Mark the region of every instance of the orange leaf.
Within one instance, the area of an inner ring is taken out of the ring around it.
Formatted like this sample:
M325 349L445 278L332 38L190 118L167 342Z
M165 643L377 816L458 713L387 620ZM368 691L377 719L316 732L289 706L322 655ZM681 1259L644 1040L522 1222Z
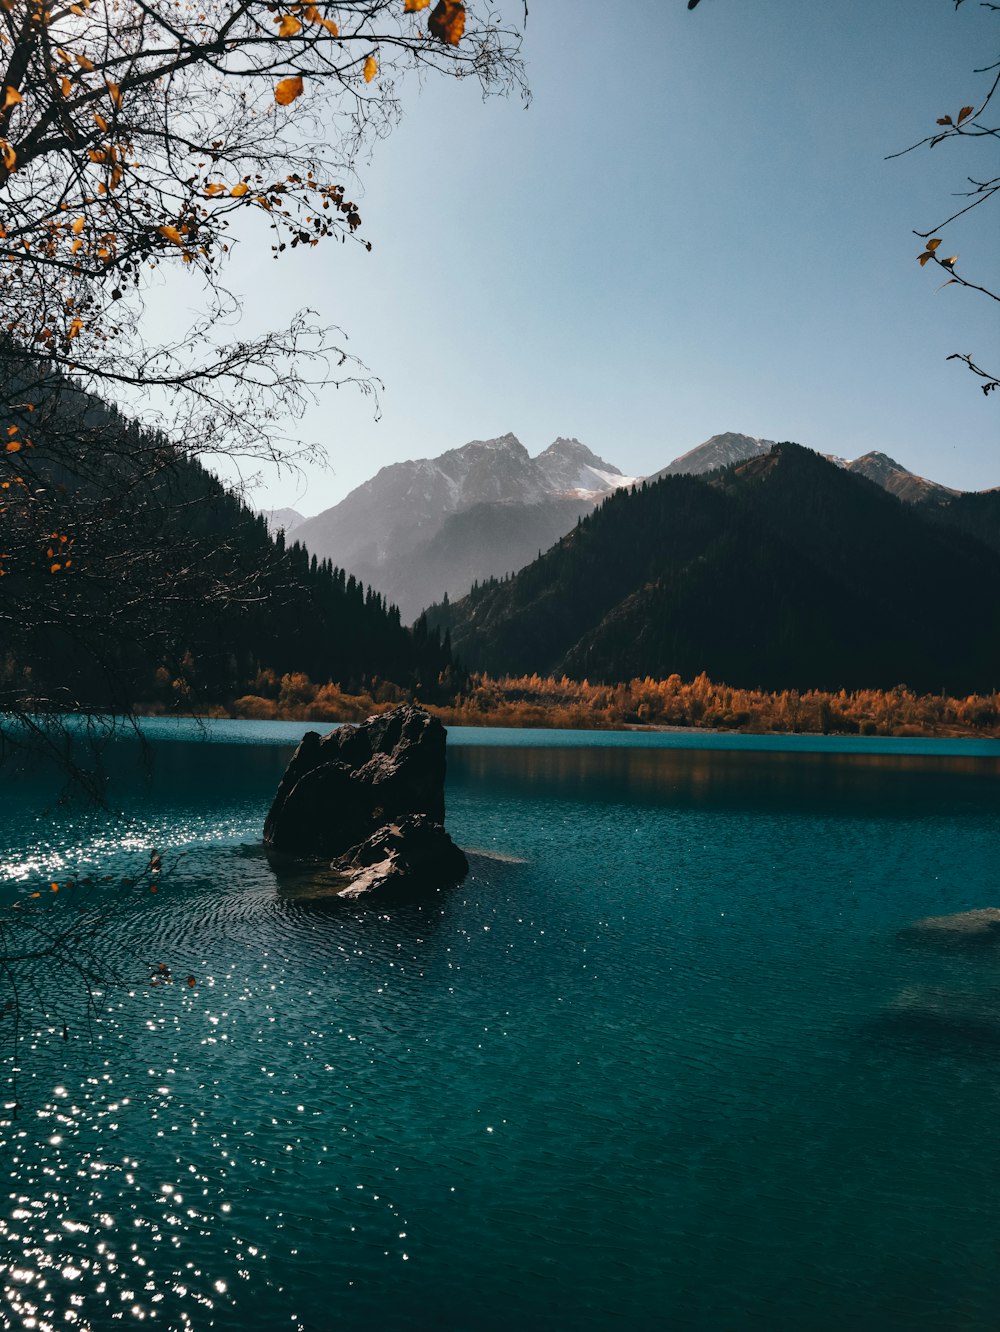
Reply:
M70 78L63 76L60 81L60 86L63 98L69 97L72 87L72 82Z
M158 229L160 234L169 241L179 246L183 246L183 239L180 233L176 227L169 225L164 225Z
M92 72L95 67L92 61L87 56L81 55L77 55L75 58L78 65L81 69L88 72Z
M303 81L301 76L292 76L282 80L276 85L274 93L275 101L280 105L285 106L289 105L303 93Z
M301 31L302 25L297 19L290 15L285 15L280 18L278 30L278 34L279 38L288 38L293 36Z
M16 164L17 158L16 152L10 143L4 139L0 139L0 156L7 171L12 172Z
M23 97L16 89L9 85L4 88L4 98L0 110L5 110L12 106L23 102Z
M68 338L71 340L77 336L84 327L84 323L81 317L77 316L72 320L68 334Z
M429 6L431 0L405 0L404 7L404 12L409 13L419 11Z
M966 118L972 114L974 110L974 106L963 106L958 115L956 123L961 124Z
M368 84L375 78L378 72L378 63L376 59L373 55L369 55L366 59L363 68L363 77Z
M941 238L934 238L926 242L926 250L933 252L941 245Z
M429 29L432 35L447 45L457 45L464 33L466 17L464 4L457 0L439 0L429 19Z
M79 236L84 229L85 223L84 217L80 216L74 220L71 227L73 234Z
M207 184L204 192L207 197L214 197L226 193L226 188L223 184L215 182Z
M312 4L307 4L303 11L303 15L308 22L318 24L322 26L334 37L339 36L339 30L337 25L333 20L323 17L316 5Z
M231 197L239 198L245 196L249 191L249 185L243 182L240 182L232 187L229 193Z
M952 121L951 117L947 115L943 117L937 118L936 123L940 125L951 125Z
M925 266L928 261L934 257L931 252L924 252L918 256L918 261L921 266Z
M60 563L56 562L51 565L50 569L50 573L55 574L61 570L62 566Z
M71 253L76 254L79 252L83 245L82 239L76 237L71 244Z
M106 84L112 102L116 107L120 108L122 103L122 96L119 85L107 79Z
M22 446L19 442L12 440L6 443L5 451L9 453L15 453L21 450Z

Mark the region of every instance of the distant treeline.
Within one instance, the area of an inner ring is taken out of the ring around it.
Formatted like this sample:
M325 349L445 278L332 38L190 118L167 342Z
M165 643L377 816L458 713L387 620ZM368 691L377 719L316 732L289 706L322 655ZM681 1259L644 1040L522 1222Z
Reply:
M618 729L632 727L691 727L745 732L901 736L1000 736L1000 693L955 698L941 694L919 694L902 684L889 690L819 691L743 689L711 681L704 673L686 682L676 673L660 681L646 677L611 686L536 675L494 678L476 673L450 702L426 705L447 724L471 726ZM317 685L301 672L278 677L268 671L258 680L259 690L211 710L213 715L263 719L311 720L318 722L357 721L420 693L377 681L371 690L347 691L332 683Z

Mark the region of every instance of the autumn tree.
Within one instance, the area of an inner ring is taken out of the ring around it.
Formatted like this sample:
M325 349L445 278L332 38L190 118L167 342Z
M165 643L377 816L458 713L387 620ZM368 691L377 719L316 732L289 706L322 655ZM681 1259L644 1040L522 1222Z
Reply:
M106 394L120 387L163 388L186 406L185 434L197 433L200 452L238 448L273 457L276 439L271 419L299 406L311 383L360 374L341 352L336 333L305 316L256 342L221 343L216 337L219 316L233 307L220 281L237 219L248 212L267 218L273 254L334 239L361 239L361 218L347 183L363 149L390 130L401 114L403 82L409 72L476 78L486 92L523 88L518 32L503 26L488 5L441 0L367 0L279 5L266 0L99 0L0 0L0 337L21 357ZM190 269L201 278L202 318L180 343L158 343L142 323L143 299L153 270Z
M931 264L946 273L944 286L954 284L1000 303L1000 293L969 277L959 263L959 256L942 252L942 233L954 222L995 199L1000 193L1000 175L986 175L981 178L970 178L960 196L964 201L931 227L915 230L914 234L925 243L918 259L922 267ZM961 139L984 141L985 145L995 147L1000 137L1000 128L995 119L995 104L1000 88L1000 59L975 72L988 80L983 90L966 105L942 111L936 120L936 128L901 153L891 155L897 157L924 147L934 149L940 144ZM983 392L987 395L1000 387L1000 373L982 367L968 353L954 353L948 359L962 361L978 379ZM1000 5L988 3L982 6L1000 16ZM965 0L952 0L956 11Z
M150 623L158 600L207 596L193 551L170 561L169 579L162 577L162 549L142 545L152 486L161 516L170 473L187 455L289 461L299 448L287 426L321 384L350 380L370 390L370 376L342 350L340 332L308 312L256 339L227 339L220 330L238 323L239 305L223 283L235 233L274 253L338 241L365 244L361 216L348 188L360 155L391 129L401 114L406 80L434 75L477 79L485 93L524 89L517 30L505 27L489 4L442 0L357 0L279 5L261 0L78 0L0 0L0 592L8 617L32 613L42 623L65 616L58 584L88 571L110 580L114 561L101 525L131 517L130 565L144 564ZM144 314L151 282L163 274L193 283L202 313L177 340L158 339ZM123 404L152 428L142 435L102 419L101 399ZM11 590L30 573L36 602L16 603ZM98 568L101 550L113 563Z

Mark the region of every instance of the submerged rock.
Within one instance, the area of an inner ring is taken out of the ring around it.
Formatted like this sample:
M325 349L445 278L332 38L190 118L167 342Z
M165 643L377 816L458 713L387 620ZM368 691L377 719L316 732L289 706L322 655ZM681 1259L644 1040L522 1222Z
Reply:
M910 942L920 942L945 946L963 947L1000 944L1000 908L982 908L949 915L929 917L922 919L900 932L900 938Z
M881 1034L901 1038L924 1047L977 1049L993 1055L1000 1051L1000 993L993 989L983 992L949 989L931 986L914 985L904 988L874 1022L874 1029Z
M331 868L346 879L342 895L354 897L409 882L432 886L456 882L467 872L468 864L443 827L446 732L441 723L421 708L405 704L356 726L344 726L324 736L307 731L284 773L264 826L264 844L270 855L288 861L332 861Z

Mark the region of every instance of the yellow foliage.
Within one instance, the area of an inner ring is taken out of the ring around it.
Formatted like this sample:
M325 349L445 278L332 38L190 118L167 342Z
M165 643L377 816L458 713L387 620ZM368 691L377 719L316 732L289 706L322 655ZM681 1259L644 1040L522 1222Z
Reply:
M432 35L442 42L449 45L457 45L464 32L466 19L465 6L458 0L439 0L429 19L428 27Z
M376 59L373 55L369 55L366 59L363 68L363 76L366 82L371 82L377 75L379 66Z
M285 106L289 105L303 93L303 81L301 76L291 76L282 80L276 85L274 93L275 101L280 105Z

